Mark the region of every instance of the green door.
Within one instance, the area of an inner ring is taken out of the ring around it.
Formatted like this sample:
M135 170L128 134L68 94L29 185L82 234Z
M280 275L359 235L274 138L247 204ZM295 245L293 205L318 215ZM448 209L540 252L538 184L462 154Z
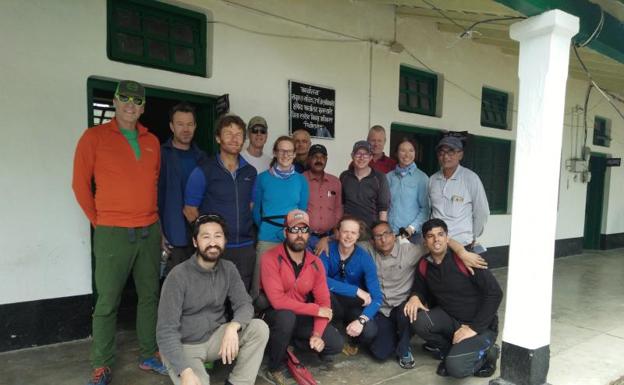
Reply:
M587 187L586 210L583 247L586 249L600 249L600 237L602 218L604 190L606 167L606 155L592 153L589 162L589 170L591 173L591 179Z

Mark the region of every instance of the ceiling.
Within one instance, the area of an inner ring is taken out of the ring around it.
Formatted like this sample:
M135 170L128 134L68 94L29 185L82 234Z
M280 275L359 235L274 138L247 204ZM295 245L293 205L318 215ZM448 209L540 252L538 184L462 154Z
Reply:
M475 22L495 18L518 17L523 15L516 11L492 0L368 0L381 4L396 5L397 16L406 19L412 18L416 19L425 18L436 23L439 32L453 33L459 36ZM578 49L579 54L595 81L600 87L620 96L624 95L624 64L586 47ZM503 54L517 56L519 50L518 43L509 37L509 26L519 20L510 20L506 21L496 21L480 24L472 29L473 33L465 34L464 38L469 39L478 44L482 44L498 48ZM592 2L599 4L608 12L618 19L624 22L624 2L617 0L592 0ZM587 79L587 75L571 50L570 61L570 76L579 79Z

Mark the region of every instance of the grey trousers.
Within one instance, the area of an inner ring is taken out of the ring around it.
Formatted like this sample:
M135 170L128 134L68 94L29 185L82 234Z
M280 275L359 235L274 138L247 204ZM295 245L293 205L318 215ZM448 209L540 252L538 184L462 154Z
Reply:
M252 319L250 323L241 331L239 331L239 352L228 380L234 385L254 385L269 336L269 329L266 323L259 319ZM223 324L216 330L206 342L198 344L182 344L184 354L187 359L192 370L199 378L202 385L209 385L210 381L209 376L204 367L204 362L214 361L221 358L218 354L225 330L226 324ZM163 356L163 361L169 369L169 376L175 385L181 385L181 378L170 368L167 359Z

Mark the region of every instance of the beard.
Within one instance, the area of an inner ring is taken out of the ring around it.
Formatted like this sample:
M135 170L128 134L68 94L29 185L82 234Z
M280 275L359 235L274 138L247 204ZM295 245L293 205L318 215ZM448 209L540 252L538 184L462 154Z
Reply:
M207 246L202 250L198 248L197 251L198 255L200 256L203 261L213 263L217 261L223 254L223 250L221 247L217 246Z
M304 251L307 245L307 242L303 237L299 236L293 240L287 239L286 242L287 247L291 250L297 252L299 252Z

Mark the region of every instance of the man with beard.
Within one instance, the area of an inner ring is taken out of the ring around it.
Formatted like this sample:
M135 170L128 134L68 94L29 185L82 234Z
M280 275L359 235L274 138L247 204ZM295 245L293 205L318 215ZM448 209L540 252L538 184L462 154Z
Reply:
M221 259L226 245L226 228L224 219L215 213L198 217L193 226L193 243L197 249L196 254L173 269L164 282L158 311L157 340L171 379L175 385L208 385L210 381L203 363L221 358L224 365L235 362L226 384L254 384L261 363L269 332L267 325L261 320L253 318L253 305L236 268L232 262ZM230 322L226 322L225 303L229 300L234 315Z
M187 259L193 254L194 250L191 240L190 229L183 213L185 187L190 174L197 165L204 161L206 154L192 142L196 126L196 117L195 108L185 101L174 106L169 113L170 121L169 125L173 135L170 139L161 146L161 166L158 184L158 205L163 235L162 249L168 254L167 272L180 263Z
M310 228L311 232L308 244L308 249L313 250L316 255L320 255L320 251L326 249L329 238L332 234L333 230L343 214L342 199L342 191L340 182L336 176L326 173L325 169L327 162L327 151L324 145L316 144L311 146L308 155L308 170L303 173L304 177L307 179L310 193L307 211L310 217Z
M316 256L306 249L309 233L309 217L306 212L299 210L291 210L285 218L285 242L271 249L262 255L260 273L261 287L267 298L270 305L263 313L263 318L269 325L271 331L267 349L269 359L267 373L267 377L277 385L286 385L285 368L286 351L292 340L301 349L309 348L318 353L324 368L331 368L332 356L342 351L344 340L336 328L329 323L332 317L330 298L323 263Z

